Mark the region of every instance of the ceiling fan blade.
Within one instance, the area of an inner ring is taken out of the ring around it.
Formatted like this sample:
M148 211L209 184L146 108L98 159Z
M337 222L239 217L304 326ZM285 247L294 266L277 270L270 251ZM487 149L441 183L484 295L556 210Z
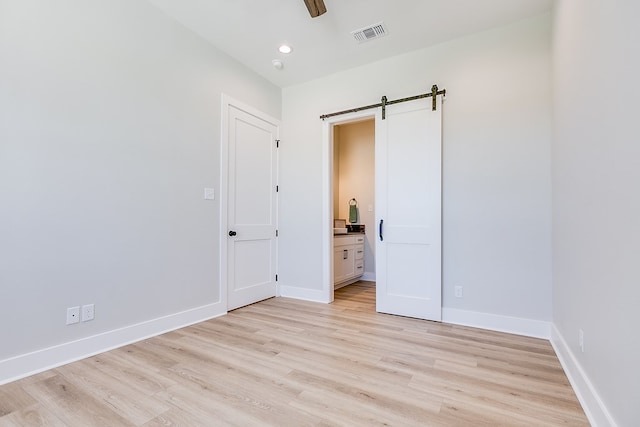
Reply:
M304 0L305 3L310 14L312 18L318 17L326 12L326 8L323 0Z

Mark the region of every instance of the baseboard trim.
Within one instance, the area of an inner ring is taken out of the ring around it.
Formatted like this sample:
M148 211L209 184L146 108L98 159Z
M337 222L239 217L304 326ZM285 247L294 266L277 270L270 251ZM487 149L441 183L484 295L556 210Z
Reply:
M331 301L326 301L326 297L324 292L320 290L309 289L287 286L279 286L279 293L281 297L285 297L309 301L325 303L329 303Z
M538 338L550 339L550 322L485 313L468 311L443 307L442 312L442 322L461 325L502 332Z
M617 424L599 396L595 388L571 350L567 343L553 323L551 330L551 343L572 387L576 394L588 419L592 426L597 427L616 427Z
M360 278L360 280L365 281L370 281L375 282L376 280L376 276L375 272L364 272L364 273Z
M155 336L226 314L226 307L222 303L218 302L162 317L61 344L17 356L0 361L0 385L4 384L79 360Z

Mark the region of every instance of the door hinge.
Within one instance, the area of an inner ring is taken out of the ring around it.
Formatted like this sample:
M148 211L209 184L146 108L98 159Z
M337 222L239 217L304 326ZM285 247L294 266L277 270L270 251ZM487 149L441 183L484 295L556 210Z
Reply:
M276 147L279 148L279 146L280 140L278 139L274 140L276 141Z
M278 280L278 276L276 273L275 278L276 283Z
M279 187L280 186L276 185L276 192L279 192Z
M279 232L276 228L275 233L276 237L278 237L278 234Z

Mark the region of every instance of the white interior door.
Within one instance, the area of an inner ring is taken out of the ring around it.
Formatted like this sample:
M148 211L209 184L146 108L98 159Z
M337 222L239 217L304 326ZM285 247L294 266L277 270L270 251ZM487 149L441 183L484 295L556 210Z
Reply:
M277 149L278 125L231 105L228 112L228 184L227 199L227 307L229 311L276 295L277 234Z
M381 120L381 110L376 115L376 223L379 227L376 246L376 311L431 320L441 321L441 100L438 96L436 111L432 111L432 102L430 98L393 105L386 108L386 120Z

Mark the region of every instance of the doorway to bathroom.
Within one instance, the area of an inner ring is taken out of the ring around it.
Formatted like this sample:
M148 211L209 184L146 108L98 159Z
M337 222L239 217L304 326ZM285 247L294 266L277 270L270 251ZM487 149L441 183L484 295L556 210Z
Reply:
M435 96L437 89L434 85L433 96L422 96L385 103L373 113L366 107L323 116L323 241L323 292L328 303L334 300L334 273L342 273L342 262L349 267L349 250L356 250L357 240L347 240L343 248L335 248L334 222L334 156L340 156L340 142L334 150L334 128L338 127L337 137L340 141L341 126L369 120L374 121L374 182L375 204L371 207L375 218L373 230L375 244L374 261L375 268L376 312L440 321L442 317L442 264L442 99ZM358 215L362 216L370 207L360 200ZM340 204L342 197L338 189L338 215L341 215ZM342 168L339 162L337 174ZM350 202L354 196L346 196Z
M332 172L333 182L332 191L334 232L333 241L333 279L334 291L349 286L357 285L361 288L365 287L370 290L375 287L375 120L371 118L333 125L333 168ZM334 299L346 298L352 293L344 291L334 293ZM371 310L375 310L374 303Z

